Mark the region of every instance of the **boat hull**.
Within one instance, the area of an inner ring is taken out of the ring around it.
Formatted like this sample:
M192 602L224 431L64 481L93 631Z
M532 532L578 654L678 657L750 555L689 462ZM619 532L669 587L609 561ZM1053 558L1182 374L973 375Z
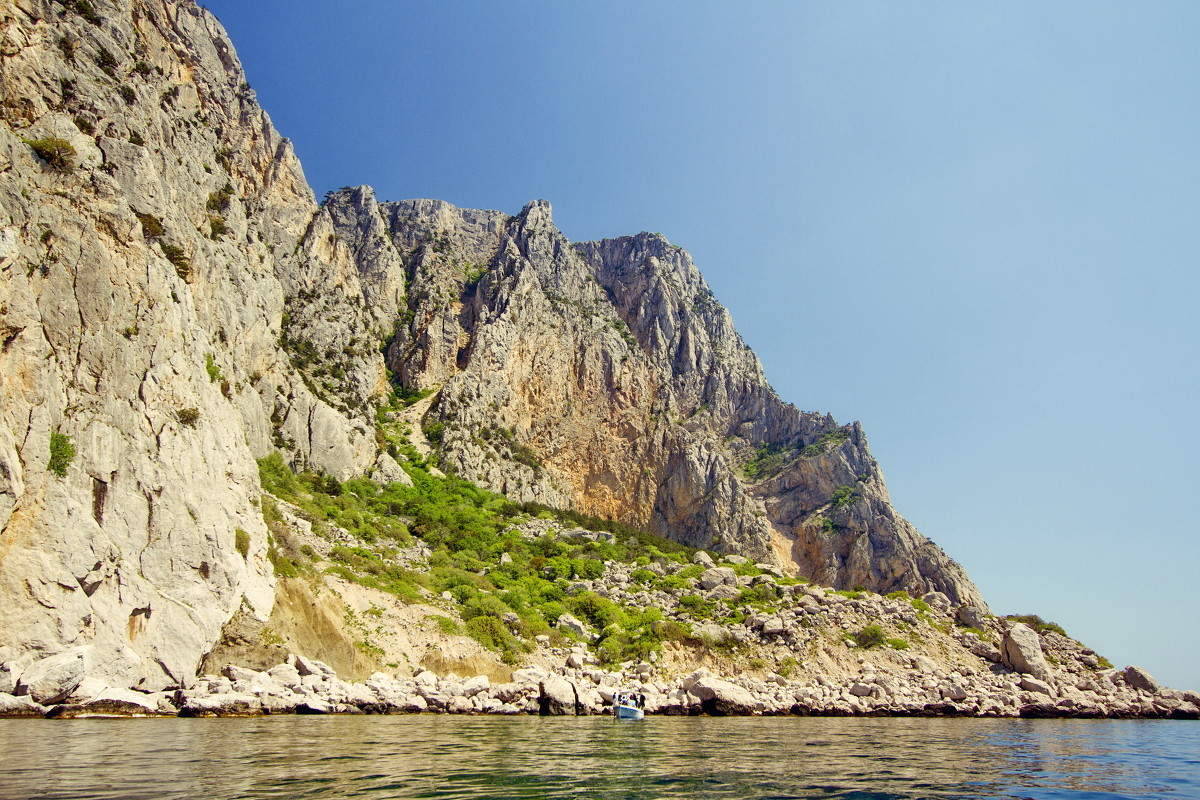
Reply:
M631 706L619 705L614 707L614 715L617 720L641 720L644 716L644 710Z

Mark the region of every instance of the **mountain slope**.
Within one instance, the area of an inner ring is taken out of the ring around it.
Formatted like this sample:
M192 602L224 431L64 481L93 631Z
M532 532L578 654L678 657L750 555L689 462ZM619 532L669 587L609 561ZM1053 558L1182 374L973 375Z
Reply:
M572 246L553 225L548 203L532 202L517 216L462 210L432 200L377 204L368 188L334 192L323 206L340 238L357 255L361 276L405 277L411 287L387 352L389 366L407 388L438 391L431 417L439 427L442 460L458 473L520 500L533 500L619 520L693 546L737 553L778 565L828 585L917 592L942 591L957 603L986 607L964 572L892 510L883 478L859 425L838 426L830 416L800 411L779 399L686 252L654 233Z
M9 673L57 653L84 660L98 680L150 689L187 683L235 614L265 621L274 607L277 585L254 460L279 450L291 464L342 480L370 472L384 482L403 480L392 393L431 392L422 426L444 467L510 496L620 520L694 546L745 555L832 586L945 593L956 604L986 608L962 570L895 513L860 428L782 403L685 252L652 234L573 246L553 225L548 204L532 203L519 214L463 210L430 199L379 204L369 189L342 190L318 206L289 143L258 106L225 33L212 16L189 0L16 1L0 8L0 573L0 659Z

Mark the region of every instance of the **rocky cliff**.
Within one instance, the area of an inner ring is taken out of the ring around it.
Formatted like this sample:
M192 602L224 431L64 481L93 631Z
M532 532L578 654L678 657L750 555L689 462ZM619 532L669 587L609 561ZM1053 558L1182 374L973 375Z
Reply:
M686 253L655 234L573 245L554 227L548 203L533 202L517 215L460 209L432 200L378 203L369 188L341 190L318 206L290 146L259 107L221 25L191 0L17 0L0 5L0 556L0 660L11 673L49 655L82 662L109 684L154 689L187 683L234 615L265 621L275 604L276 582L254 460L279 450L291 464L343 479L370 472L385 481L407 480L387 435L395 394L430 392L421 424L443 468L521 500L612 518L694 546L743 555L830 586L945 593L957 607L987 608L962 569L896 514L861 429L781 402Z
M858 424L839 426L827 415L804 412L782 401L766 383L761 368L685 251L654 234L573 245L554 227L548 203L532 202L517 215L463 210L435 201L378 203L368 187L332 193L321 212L358 263L367 306L380 297L395 303L396 329L387 347L387 364L405 388L437 392L426 422L437 425L442 462L457 473L519 500L533 500L625 522L686 544L750 556L827 585L917 592L942 591L957 603L987 608L962 569L894 512L877 463ZM313 349L334 349L339 338L325 336Z

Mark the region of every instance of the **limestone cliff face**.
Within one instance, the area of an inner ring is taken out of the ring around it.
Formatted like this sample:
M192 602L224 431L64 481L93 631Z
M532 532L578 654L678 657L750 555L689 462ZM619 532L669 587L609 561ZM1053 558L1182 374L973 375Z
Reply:
M437 390L428 421L440 424L442 461L462 475L522 500L534 500L646 527L678 541L773 562L827 585L943 592L957 602L986 607L963 570L895 513L859 425L839 426L827 415L803 412L780 400L686 252L654 234L573 245L554 227L548 203L532 202L517 216L459 209L436 201L377 202L368 188L335 192L321 210L358 260L364 285L385 281L376 295L396 304L397 327L387 351L388 365L407 387ZM406 298L396 290L398 269L410 285Z
M153 0L95 2L90 12L48 0L20 0L0 5L0 514L0 660L24 660L77 647L94 665L93 673L127 685L158 686L186 681L229 617L242 606L264 619L273 604L272 579L254 459L284 440L300 460L348 476L370 467L376 451L371 429L316 396L279 346L284 306L325 251L302 246L317 208L291 147L256 104L230 44L216 21L193 3ZM51 138L66 140L75 155L55 165L29 144ZM52 438L60 449L60 460L49 470ZM350 261L330 257L327 274ZM74 457L62 459L63 442L74 449Z
M367 472L400 479L374 423L378 404L390 391L388 369L404 387L435 392L425 424L441 429L440 459L461 474L512 496L619 519L688 543L775 562L827 584L942 591L958 602L983 603L962 570L894 513L861 430L782 403L685 252L652 234L574 246L554 227L547 203L532 203L516 216L425 200L379 203L368 188L341 190L318 206L292 149L257 103L220 23L190 0L12 0L0 5L0 599L0 662L19 665L71 650L109 683L153 688L186 682L236 611L265 620L275 598L254 459L279 449L292 463L343 478Z

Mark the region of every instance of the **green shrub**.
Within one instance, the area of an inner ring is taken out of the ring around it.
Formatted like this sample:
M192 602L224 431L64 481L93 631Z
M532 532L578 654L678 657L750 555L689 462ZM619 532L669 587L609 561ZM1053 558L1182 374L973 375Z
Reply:
M118 93L127 105L133 105L136 100L136 94L132 87L123 83L122 85L118 87Z
M887 638L884 643L896 650L906 650L910 647L906 640L899 638Z
M458 635L462 633L462 628L457 621L442 615L433 615L432 617L441 633L448 635Z
M663 576L655 582L655 587L663 591L672 592L684 589L688 586L687 582L684 578L677 574Z
M860 648L869 648L878 646L883 644L888 640L879 624L870 624L850 636Z
M56 432L52 432L50 436L48 470L60 477L65 477L68 468L76 454L75 446L67 435Z
M250 537L248 532L240 528L235 528L235 549L244 559L248 558L250 542Z
M785 465L787 461L787 455L782 445L776 444L764 444L757 449L752 457L742 465L742 472L748 480L757 480L766 478L780 471Z
M813 443L803 448L800 453L802 457L809 458L815 457L824 453L829 448L840 444L850 438L850 433L841 429L837 429L823 434Z
M67 173L72 171L75 167L75 158L77 154L73 146L66 140L56 137L45 137L33 140L23 139L24 143L30 146L38 156L59 172Z
M308 569L306 564L282 552L278 546L274 536L269 536L267 556L277 577L287 578L296 577ZM407 602L414 602L414 599Z
M74 63L77 48L74 40L68 35L64 35L57 40L58 47L63 56L64 60L70 63Z
M206 208L210 211L221 211L227 208L234 193L233 187L227 181L222 188L211 193L206 202Z
M832 495L830 503L832 508L838 508L852 504L858 497L858 491L855 486L845 485L837 488Z
M621 607L612 601L593 592L587 591L567 601L573 613L581 617L597 629L602 629L611 624L619 623L622 617Z
M102 19L96 12L90 0L60 0L67 9L74 12L92 24L98 26L102 23Z
M196 407L180 409L177 413L177 417L180 423L189 427L195 427L200 417L200 412Z
M151 214L134 213L141 225L144 237L148 239L155 239L164 235L165 231L162 221L156 216Z
M466 634L487 648L500 651L502 660L506 663L515 663L520 653L526 651L521 642L511 633L500 619L492 616L478 616L466 621Z
M426 425L423 429L425 436L431 444L438 445L441 443L444 432L445 426L443 422L438 421Z
M160 241L160 248L167 259L176 269L177 275L186 281L190 279L191 275L191 268L190 261L187 257L183 249L175 244L164 241Z
M222 379L222 374L219 366L215 363L215 359L213 353L207 353L205 358L206 366L206 371L211 382L215 382Z
M103 72L111 77L115 77L118 62L114 55L104 47L100 47L95 58L95 63Z
M631 580L639 584L648 585L652 583L656 577L654 573L647 569L638 568L631 573Z
M1056 633L1063 636L1067 636L1066 632L1061 626L1056 623L1042 619L1039 615L1032 614L1030 615L1007 615L1005 619L1026 624L1031 627L1040 634L1048 632Z

